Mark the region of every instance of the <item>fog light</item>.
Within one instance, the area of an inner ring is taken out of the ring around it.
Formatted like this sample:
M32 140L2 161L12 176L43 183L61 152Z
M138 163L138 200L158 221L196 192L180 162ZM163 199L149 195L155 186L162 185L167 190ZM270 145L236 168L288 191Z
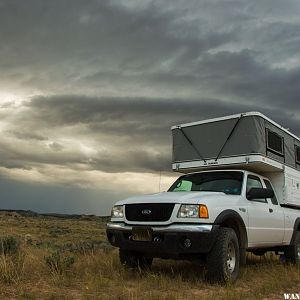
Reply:
M184 240L184 245L186 248L190 248L191 246L191 240L187 238L187 239Z

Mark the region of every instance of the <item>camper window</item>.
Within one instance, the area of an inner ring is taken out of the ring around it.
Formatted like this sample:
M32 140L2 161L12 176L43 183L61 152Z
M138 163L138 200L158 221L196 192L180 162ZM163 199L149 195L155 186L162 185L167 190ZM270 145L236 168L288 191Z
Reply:
M300 147L299 146L295 146L295 151L296 163L299 164L300 164Z
M283 150L283 137L282 137L276 133L268 129L266 130L267 134L267 149L270 150L270 151L283 156L284 155Z

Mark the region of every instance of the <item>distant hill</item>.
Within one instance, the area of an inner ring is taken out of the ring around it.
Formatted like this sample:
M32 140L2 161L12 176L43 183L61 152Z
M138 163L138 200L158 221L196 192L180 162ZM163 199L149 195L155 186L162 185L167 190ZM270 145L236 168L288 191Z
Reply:
M51 217L69 219L99 219L99 218L103 219L107 219L110 217L108 216L98 216L94 215L78 214L69 214L49 213L38 213L34 211L28 210L20 210L4 209L0 209L0 212L15 213L17 213L22 216L29 217Z

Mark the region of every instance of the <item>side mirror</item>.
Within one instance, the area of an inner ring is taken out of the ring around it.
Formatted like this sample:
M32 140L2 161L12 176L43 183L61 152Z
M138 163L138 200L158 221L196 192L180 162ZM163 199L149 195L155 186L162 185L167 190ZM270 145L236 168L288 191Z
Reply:
M256 199L260 199L271 198L274 196L274 191L270 189L260 188L251 188L247 194L246 197L248 200Z

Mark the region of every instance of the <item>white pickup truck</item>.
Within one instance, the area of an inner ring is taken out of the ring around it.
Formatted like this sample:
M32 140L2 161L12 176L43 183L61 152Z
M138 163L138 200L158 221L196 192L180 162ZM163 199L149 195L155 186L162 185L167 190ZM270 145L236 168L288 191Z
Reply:
M236 164L232 162L231 156L208 158L199 157L189 162L199 171L183 175L177 179L167 192L133 197L117 202L112 209L111 222L107 224L107 236L110 243L119 248L120 262L126 266L143 268L151 265L153 258L168 258L203 261L207 267L207 278L213 282L226 282L236 280L239 272L239 267L246 262L246 252L250 251L257 255L262 255L268 251L273 251L284 254L286 262L295 264L300 262L300 208L297 204L300 177L296 177L294 169L276 160L273 155L271 160L266 154L256 152L247 156L243 162L244 153L234 157ZM174 168L181 171L192 170L187 167L187 160L175 160ZM188 141L188 145L195 147L191 142L191 138L184 131L183 135ZM269 140L270 147L279 145ZM185 152L191 155L191 149ZM237 124L234 122L233 126L235 130ZM245 118L252 116L243 114ZM260 172L252 172L253 168ZM231 118L241 118L232 115ZM232 135L232 128L228 132ZM241 170L240 166L246 167Z

